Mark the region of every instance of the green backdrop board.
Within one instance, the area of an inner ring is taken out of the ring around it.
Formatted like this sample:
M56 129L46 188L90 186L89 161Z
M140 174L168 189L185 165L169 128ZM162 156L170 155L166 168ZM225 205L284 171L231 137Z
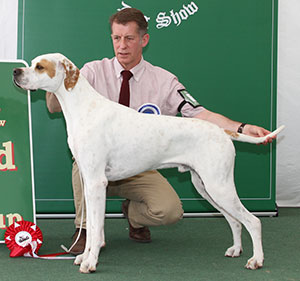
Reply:
M276 82L277 0L188 0L176 1L166 0L158 2L130 0L126 1L114 0L105 1L91 0L83 1L79 0L25 1L19 0L19 37L18 56L28 61L41 54L52 52L61 52L71 59L79 68L89 61L113 56L113 50L110 38L109 16L126 5L141 9L149 20L150 43L143 52L145 59L174 73L196 99L207 108L236 120L260 125L271 130L276 127ZM33 130L37 212L42 213L70 213L74 212L71 182L71 156L67 146L64 120L62 114L48 114L45 104L45 92L32 93ZM253 211L275 211L275 145L259 146L235 143L237 153L235 175L238 193L246 207ZM180 174L175 169L163 171L178 193L182 201L186 212L210 212L214 209L200 197L191 185L189 174ZM120 199L110 198L107 205L107 212L120 212Z
M14 86L12 79L13 68L26 66L26 63L21 61L9 62L4 62L0 61L0 148L0 238L0 242L3 242L5 230L15 221L24 220L35 222L34 186L33 181L33 175L31 135L30 106L29 92L20 89Z

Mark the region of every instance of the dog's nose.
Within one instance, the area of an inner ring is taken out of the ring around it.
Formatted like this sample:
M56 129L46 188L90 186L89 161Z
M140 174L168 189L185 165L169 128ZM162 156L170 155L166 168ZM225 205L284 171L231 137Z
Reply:
M22 72L22 69L18 68L15 68L13 71L13 76L16 77L22 74L23 70Z

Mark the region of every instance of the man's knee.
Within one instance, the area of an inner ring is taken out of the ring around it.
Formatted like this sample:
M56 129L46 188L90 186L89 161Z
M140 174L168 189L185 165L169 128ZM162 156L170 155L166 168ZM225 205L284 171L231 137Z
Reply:
M170 203L165 203L161 205L158 207L150 209L149 212L150 212L152 217L153 217L158 221L160 225L166 225L173 224L177 222L181 219L182 219L183 215L184 212L182 208L182 204L180 200L178 200L178 201Z

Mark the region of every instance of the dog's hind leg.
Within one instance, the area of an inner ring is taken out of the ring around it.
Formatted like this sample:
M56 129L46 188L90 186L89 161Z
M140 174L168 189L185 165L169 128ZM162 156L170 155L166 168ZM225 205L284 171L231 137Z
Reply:
M215 208L222 213L225 218L230 226L232 232L233 238L233 246L227 249L226 253L225 251L225 256L230 257L239 257L243 250L242 247L241 233L242 231L242 226L240 222L232 217L213 201L211 197L206 193L204 185L201 179L197 173L193 171L191 171L192 182L197 190L201 195L204 199L205 199Z
M221 180L216 177L212 177L204 179L204 186L205 192L203 192L203 188L199 191L201 195L206 194L210 198L209 202L213 202L215 207L223 213L227 214L226 218L232 217L234 219L228 221L234 234L234 238L239 244L240 238L240 226L234 222L236 221L241 222L247 229L251 237L253 245L253 257L249 259L246 265L246 268L251 269L256 269L262 267L264 258L262 246L261 227L260 220L250 213L241 203L236 192L233 177L233 171L231 172L226 180ZM226 254L230 254L239 251L243 250L235 245L227 250Z
M240 222L229 215L226 212L222 212L222 213L226 219L229 224L230 225L233 237L233 245L226 250L225 255L227 257L239 257L243 251L242 244L241 233L242 235L242 226Z

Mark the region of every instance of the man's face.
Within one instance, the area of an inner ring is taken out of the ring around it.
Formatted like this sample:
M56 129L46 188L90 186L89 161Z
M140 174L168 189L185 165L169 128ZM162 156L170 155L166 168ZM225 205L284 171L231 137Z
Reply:
M140 62L142 55L142 50L147 44L149 40L149 35L147 34L141 37L140 33L138 31L138 27L136 22L130 22L124 25L114 22L111 27L112 31L112 39L115 55L120 63L126 70L130 70Z

